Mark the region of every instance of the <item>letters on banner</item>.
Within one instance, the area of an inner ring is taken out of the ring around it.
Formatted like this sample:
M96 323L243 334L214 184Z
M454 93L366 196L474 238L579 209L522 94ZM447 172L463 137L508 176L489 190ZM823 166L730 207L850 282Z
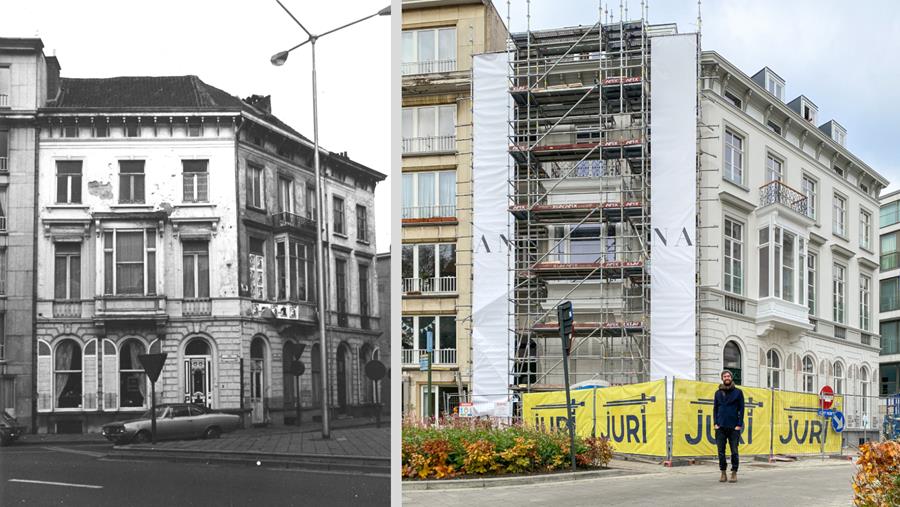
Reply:
M565 403L565 391L523 394L523 417L526 425L538 428L543 431L567 431ZM594 390L590 389L570 391L575 404L575 420L576 434L583 437L590 437L594 432Z
M718 389L718 383L674 379L673 425L673 456L716 456L717 452L713 414L714 395ZM745 402L744 424L739 441L740 454L768 454L771 435L772 392L766 389L737 386L743 391Z
M773 449L775 454L813 454L822 452L824 443L824 453L837 453L841 451L842 436L832 430L830 421L824 418L818 414L819 399L816 394L775 391ZM835 395L832 409L843 412L843 396Z

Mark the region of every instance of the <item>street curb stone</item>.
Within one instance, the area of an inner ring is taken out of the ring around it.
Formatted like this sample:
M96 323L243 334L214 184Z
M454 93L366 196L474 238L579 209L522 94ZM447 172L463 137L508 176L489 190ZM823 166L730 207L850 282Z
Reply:
M507 486L544 483L549 482L571 481L630 475L639 475L645 472L624 469L608 468L607 469L579 472L554 473L528 476L441 480L402 481L402 490L407 491L440 490L475 488L502 487Z

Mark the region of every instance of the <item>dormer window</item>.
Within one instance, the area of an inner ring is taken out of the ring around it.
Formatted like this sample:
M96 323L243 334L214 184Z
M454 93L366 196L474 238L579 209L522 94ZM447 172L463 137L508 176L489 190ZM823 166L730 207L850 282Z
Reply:
M766 89L769 93L780 101L784 102L784 95L785 81L768 67L764 67L751 78L756 83Z
M783 101L784 86L783 82L780 82L776 79L770 75L767 75L767 83L766 88L768 92L779 99Z
M815 117L815 110L807 104L803 104L802 111L804 119L814 124L816 120Z

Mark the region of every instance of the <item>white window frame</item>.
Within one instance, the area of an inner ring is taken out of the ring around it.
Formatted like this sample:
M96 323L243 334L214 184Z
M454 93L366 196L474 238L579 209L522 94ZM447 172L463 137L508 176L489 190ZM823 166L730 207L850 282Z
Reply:
M871 250L872 226L872 213L864 208L860 208L860 228L859 235L860 247L867 250Z
M182 160L183 184L184 186L182 195L184 202L196 203L209 202L209 177L208 160L191 159L193 160ZM185 162L201 162L205 163L202 171L196 170L186 171ZM201 195L199 183L203 180L205 187L204 191L205 195ZM187 190L190 190L189 199L184 199Z
M295 207L294 196L294 181L293 179L283 175L279 175L277 179L277 185L279 212L294 214Z
M83 160L56 160L56 177L55 181L56 187L56 197L55 202L58 204L81 204L83 200L82 188L83 172ZM79 165L77 173L73 172L59 172L64 167L60 167L60 162L64 163L73 163L77 162ZM59 181L62 177L66 180L66 196L59 196ZM79 197L78 201L73 200L73 190L76 185L75 181L77 176L77 184L79 191Z
M810 176L804 173L802 177L801 186L801 190L807 199L807 216L817 221L817 191L818 181Z
M456 217L457 185L457 175L455 170L448 171L407 172L403 174L402 185L411 185L412 203L402 202L406 193L402 188L401 195L402 218L407 219L444 217ZM433 175L434 183L434 201L431 205L433 209L428 211L425 216L412 216L420 214L418 210L422 207L419 203L419 178L425 174L429 174ZM453 189L452 203L445 203L441 201L440 183L442 175L452 173L454 182Z
M184 263L185 257L189 257L192 264L194 294L188 294L184 285L182 288L182 297L186 299L199 299L204 297L199 295L201 285L199 260L201 252L194 250L186 250L182 241L182 263ZM204 241L207 247L206 251L208 275L207 284L207 294L206 298L209 298L212 292L210 287L212 279L212 271L213 267L210 262L209 247L209 241Z
M724 141L724 153L723 178L727 180L743 186L743 170L745 137L737 133L732 129L726 127ZM730 153L731 164L728 163ZM737 157L737 164L733 163ZM732 141L737 140L737 145Z
M121 227L119 228L107 228L102 230L102 257L98 260L101 264L103 273L104 295L120 295L118 291L117 267L119 263L116 246L118 234L122 232L132 233L137 232L143 232L142 263L144 288L142 294L122 293L126 296L148 296L157 294L156 286L160 278L160 270L158 264L160 260L159 249L159 241L156 235L158 231L155 227ZM106 256L110 252L112 256L111 273L106 273ZM152 283L149 279L149 270L151 253L153 258L154 275ZM111 276L111 292L106 291L106 280ZM154 239L153 246L148 248L148 239L151 235ZM111 238L111 245L107 244L107 238Z
M252 164L248 164L246 169L248 173L247 182L248 187L247 192L248 201L246 206L251 208L265 210L265 169L261 166Z
M456 150L456 138L457 108L456 104L444 104L430 106L402 107L402 139L403 143L402 150L404 154L452 152ZM433 135L423 135L420 123L420 112L429 109L433 110ZM447 113L451 114L451 125L450 130L446 132L442 131L441 119ZM409 125L408 130L405 125Z
M860 274L859 279L859 307L860 319L859 326L862 331L870 331L871 321L871 300L872 278L871 276Z
M841 361L834 361L832 365L832 382L833 392L836 394L844 394L846 383L846 375L844 366Z
M773 76L770 71L766 71L766 90L781 101L785 100L783 94L784 92L784 83Z
M809 251L807 255L807 289L807 305L810 315L816 316L818 309L817 305L818 301L818 252Z
M276 280L277 292L276 297L280 300L297 301L306 302L311 301L310 296L311 264L309 256L312 246L287 235L281 235L275 238L276 248ZM299 287L300 273L302 269L304 281L302 294L298 289L296 297L291 296L295 285ZM279 284L282 276L281 269L285 269L285 285L284 298L281 297ZM284 268L278 258L278 245L283 245L284 251Z
M841 324L846 323L846 281L847 267L838 263L834 263L832 275L833 288L832 292L833 298L833 309L832 318L834 322Z
M783 182L785 179L784 159L777 156L771 152L767 152L765 172L766 184L775 181L779 181ZM773 176L778 176L774 178Z
M744 223L727 215L724 219L723 241L724 247L724 253L723 286L724 290L738 295L742 295L744 291L744 260L746 256L744 254L744 232L746 228ZM739 236L729 235L729 232L733 232L735 226L740 228ZM738 271L736 275L735 271L736 267ZM734 256L737 252L737 258Z
M801 388L802 392L811 393L816 393L816 375L815 360L809 355L805 355L801 360L801 377L802 383ZM807 361L809 361L809 368L807 368Z
M456 278L458 274L458 253L455 242L444 242L442 243L427 243L405 244L401 247L410 247L412 254L412 264L411 268L413 277L409 279L403 279L403 292L446 292L440 290L441 286L440 279L445 277L441 277L440 254L442 246L453 246L454 262L456 269L452 277ZM420 250L424 248L433 250L434 269L430 276L424 280L432 280L430 287L420 276L420 270L419 266L420 256ZM404 271L403 266L402 252L401 255L401 273ZM455 293L456 282L453 283L454 291ZM431 290L426 290L429 286Z
M82 242L68 242L62 243L58 242L54 242L54 300L61 301L76 301L81 299L81 285L83 269L81 269ZM56 298L56 286L60 273L57 272L57 267L56 260L61 257L65 258L65 266L63 275L65 280L65 291L66 297L62 299ZM73 257L77 257L77 263L79 267L79 294L73 293L72 283L72 272L71 268L73 261ZM78 245L79 249L77 253L65 252L61 253L57 250L60 244L70 245L73 244Z
M832 218L833 226L833 234L837 235L841 237L846 237L846 227L847 197L835 192L833 195Z
M411 75L441 72L451 72L457 69L458 50L457 29L453 27L440 27L417 30L403 30L401 37L401 43L402 75ZM440 55L441 51L441 32L447 33L452 32L453 36L452 46L453 57L441 59ZM433 53L429 55L419 55L419 38L423 36L433 37ZM411 52L407 60L407 43Z
M781 356L776 349L772 348L766 352L766 364L767 380L766 387L772 389L782 389L782 378L783 376L781 372L782 365ZM773 356L778 364L773 367Z
M261 238L257 238L250 236L248 240L248 280L251 299L264 300L268 300L267 285L266 256L266 240ZM259 240L262 244L262 254L250 253L251 245L254 240Z

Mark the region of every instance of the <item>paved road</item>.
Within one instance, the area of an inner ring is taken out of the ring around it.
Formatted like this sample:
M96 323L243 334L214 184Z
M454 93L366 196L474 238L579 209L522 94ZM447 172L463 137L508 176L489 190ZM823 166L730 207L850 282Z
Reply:
M357 505L374 506L389 505L390 482L388 477L351 473L323 473L284 469L272 469L242 466L222 466L186 463L141 462L116 460L109 462L98 457L110 448L108 444L56 446L15 446L0 448L0 505L145 506L184 506L307 505Z
M764 464L744 466L737 483L719 483L717 467L705 465L678 467L660 472L658 466L651 473L579 481L496 488L404 492L402 496L404 506L514 505L533 505L596 506L600 505L631 506L662 505L677 507L724 506L767 506L786 505L851 506L852 492L850 481L855 468L850 462L834 460L830 462L804 462L771 466Z

